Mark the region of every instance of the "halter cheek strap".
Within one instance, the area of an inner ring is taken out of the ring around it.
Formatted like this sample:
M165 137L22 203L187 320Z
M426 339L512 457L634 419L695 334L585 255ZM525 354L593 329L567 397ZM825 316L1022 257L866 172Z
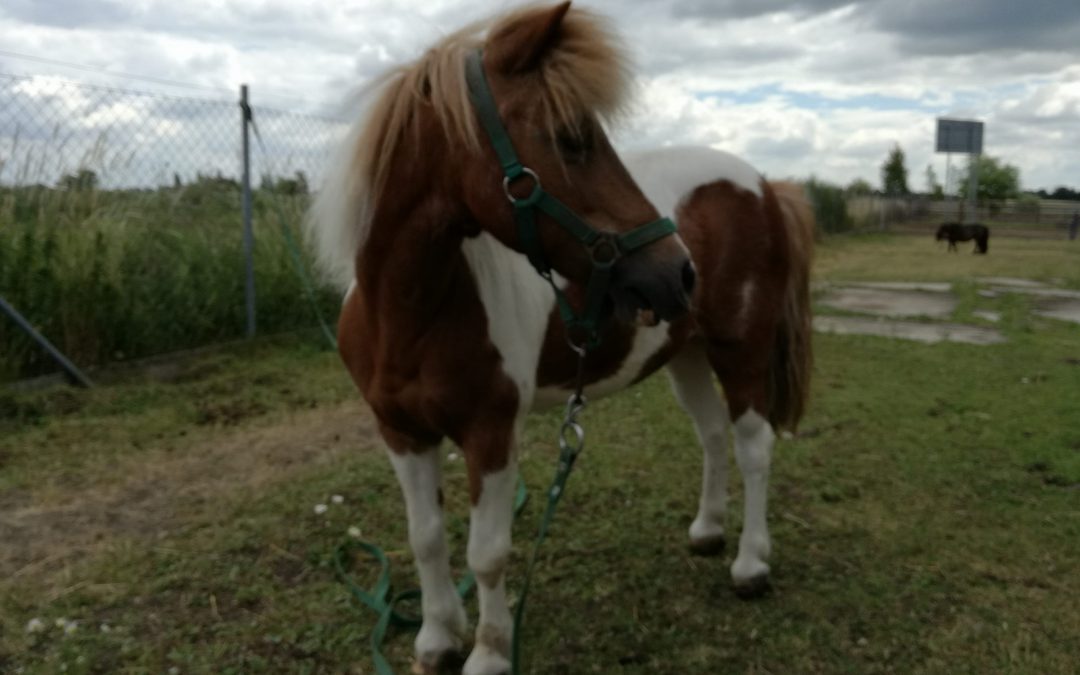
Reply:
M481 49L469 54L466 63L466 78L471 100L503 169L503 189L513 208L519 245L536 271L550 283L555 293L561 317L569 330L581 330L586 336L585 347L595 347L598 343L600 315L604 299L609 289L612 269L620 257L676 232L676 226L669 218L661 218L624 233L596 230L566 205L544 190L536 172L521 163L499 115L497 105L484 74ZM537 210L548 215L588 250L592 269L587 286L585 306L581 314L575 313L562 290L554 283L552 271L541 246L536 221ZM524 198L515 197L510 188L515 182L527 179L534 183L531 192Z

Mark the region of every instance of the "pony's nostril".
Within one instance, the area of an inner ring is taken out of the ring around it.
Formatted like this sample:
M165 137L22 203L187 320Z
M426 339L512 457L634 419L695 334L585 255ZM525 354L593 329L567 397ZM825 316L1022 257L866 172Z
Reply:
M687 260L682 269L681 276L683 287L687 294L691 294L694 288L696 277L696 273L692 261Z

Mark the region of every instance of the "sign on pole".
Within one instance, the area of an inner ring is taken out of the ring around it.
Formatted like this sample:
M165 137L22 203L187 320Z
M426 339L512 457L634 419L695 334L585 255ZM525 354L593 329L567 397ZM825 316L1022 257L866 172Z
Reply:
M982 121L938 118L936 133L936 153L964 153L969 155L968 188L968 201L971 212L970 216L977 220L977 200L976 200L978 176L977 166L979 157L983 150L983 137L984 125ZM963 210L960 219L964 220Z
M953 153L951 152L982 155L984 123L980 121L937 118L936 152Z

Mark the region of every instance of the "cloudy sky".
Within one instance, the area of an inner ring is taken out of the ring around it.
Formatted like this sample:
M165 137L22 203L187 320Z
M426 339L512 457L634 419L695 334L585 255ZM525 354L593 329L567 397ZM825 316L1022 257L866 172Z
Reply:
M641 86L635 115L615 136L624 148L675 142L707 144L739 153L773 177L813 175L845 184L859 176L879 185L881 164L894 142L906 151L912 188L925 189L925 167L932 163L940 177L945 173L945 157L932 153L935 116L984 119L986 152L1019 167L1025 189L1080 185L1080 0L801 0L589 0L579 3L610 16L636 56ZM425 46L459 25L518 3L471 0L309 0L0 0L0 73L53 77L204 98L228 98L240 82L250 82L254 100L285 110L333 114L343 94L391 64L416 56ZM195 85L200 89L168 87L161 80ZM136 74L150 79L122 79L105 73Z

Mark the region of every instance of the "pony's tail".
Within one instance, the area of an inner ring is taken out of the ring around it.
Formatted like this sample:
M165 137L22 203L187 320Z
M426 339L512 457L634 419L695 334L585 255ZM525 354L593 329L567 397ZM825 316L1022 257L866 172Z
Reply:
M783 221L787 248L788 276L783 305L783 310L770 360L768 384L769 420L774 428L794 430L802 416L808 399L812 359L812 319L810 301L809 277L815 237L815 220L811 206L802 187L794 183L770 182L770 186L778 201Z

